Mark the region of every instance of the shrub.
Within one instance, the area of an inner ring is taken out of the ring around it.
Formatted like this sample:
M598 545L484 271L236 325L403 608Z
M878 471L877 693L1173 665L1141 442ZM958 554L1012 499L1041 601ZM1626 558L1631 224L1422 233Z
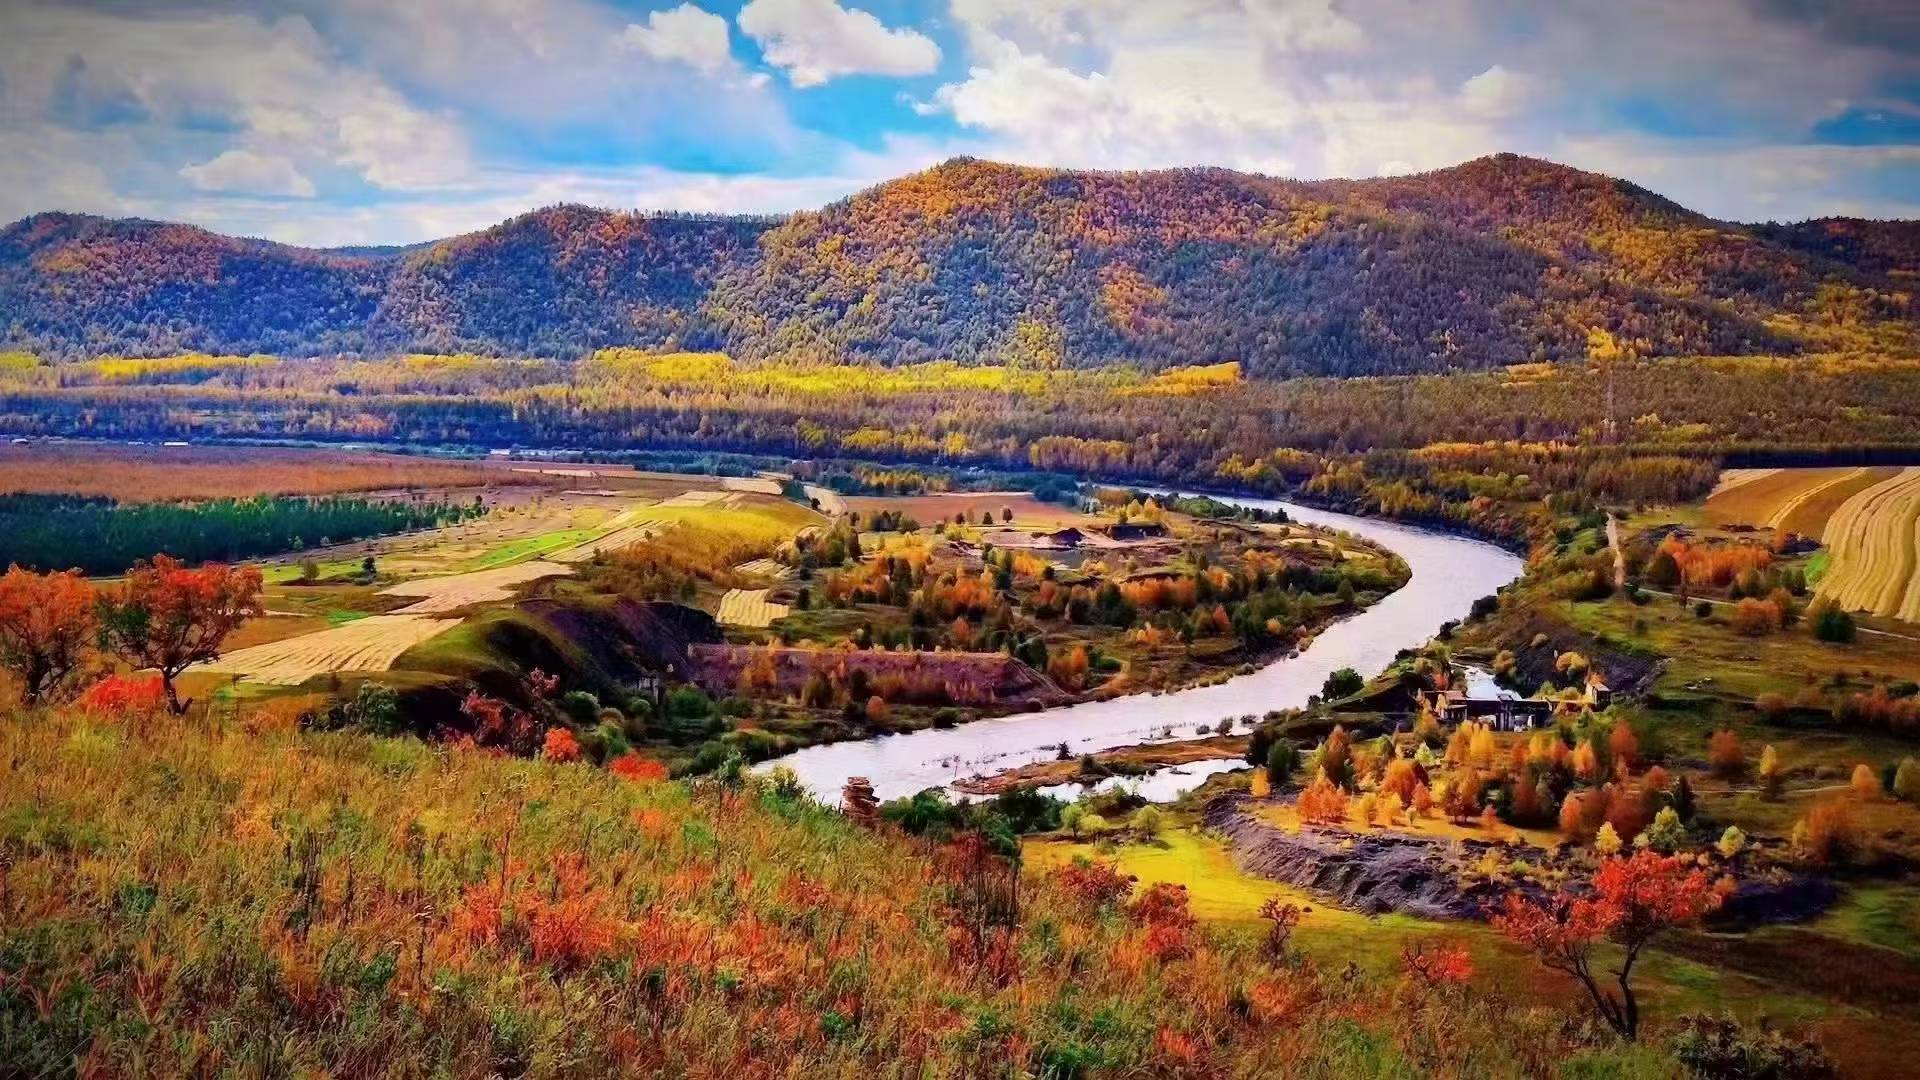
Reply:
M548 730L543 741L541 756L550 762L561 763L578 762L582 757L582 749L580 743L571 730L565 727L555 727Z
M591 693L580 690L573 690L562 695L559 701L560 708L579 726L586 727L594 725L601 707L597 698Z
M1300 753L1297 747L1290 741L1282 739L1277 741L1269 748L1264 764L1267 777L1272 784L1281 785L1287 782L1300 765Z
M1781 629L1784 614L1774 601L1749 598L1740 600L1735 607L1729 624L1736 632L1748 636L1764 636Z
M1827 1080L1839 1074L1835 1066L1816 1042L1777 1031L1763 1024L1756 1030L1746 1028L1731 1017L1684 1016L1669 1044L1674 1057L1693 1075L1706 1080L1744 1080L1763 1077L1769 1080Z
M1743 749L1738 735L1730 729L1723 729L1710 736L1708 748L1708 761L1713 772L1726 778L1737 778L1746 772L1746 762Z
M1821 641L1833 643L1851 643L1856 637L1857 629L1853 615L1835 605L1823 605L1813 621L1814 635Z
M1817 866L1826 866L1842 861L1854 853L1858 841L1851 806L1841 799L1831 798L1815 804L1795 826L1791 835L1792 847L1801 858Z
M1340 669L1330 674L1323 685L1322 696L1328 702L1351 696L1360 692L1365 687L1365 679L1354 669L1349 667Z
M1884 793L1879 777L1866 763L1858 763L1852 772L1850 782L1850 789L1854 796L1861 799L1876 799Z

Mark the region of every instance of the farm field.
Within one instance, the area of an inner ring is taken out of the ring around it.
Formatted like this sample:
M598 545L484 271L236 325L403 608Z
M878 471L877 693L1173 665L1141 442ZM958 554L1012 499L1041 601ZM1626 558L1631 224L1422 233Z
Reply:
M768 601L770 590L764 589L749 590L743 589L731 589L724 594L718 606L716 617L721 624L759 628L764 628L787 615L790 609L788 605Z
M1920 577L1916 576L1916 553L1920 546L1920 468L1909 468L1851 497L1835 511L1826 528L1824 537L1831 551L1831 562L1818 584L1818 594L1846 608L1911 622L1920 621Z
M1833 512L1851 496L1898 471L1890 468L1835 467L1740 470L1727 470L1705 504L1705 519L1718 526L1742 525L1819 538Z
M161 502L260 495L318 495L538 484L539 480L481 461L439 459L383 453L262 447L212 446L172 447L148 444L41 442L19 445L0 445L0 493L66 494L105 497L124 502Z
M389 670L396 659L407 650L458 625L459 620L404 613L370 616L317 632L230 652L198 670L205 673L231 675L267 684L293 686L337 672L383 672Z
M568 575L572 572L567 566L536 560L495 569L462 574L422 578L393 585L382 590L383 595L418 598L416 602L400 609L396 614L407 615L444 614L479 605L502 602L511 598L519 586L548 577Z

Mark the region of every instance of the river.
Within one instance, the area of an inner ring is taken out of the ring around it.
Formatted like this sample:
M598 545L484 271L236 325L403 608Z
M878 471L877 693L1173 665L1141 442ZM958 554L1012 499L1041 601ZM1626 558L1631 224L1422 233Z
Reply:
M1519 557L1488 543L1411 526L1254 497L1238 496L1223 501L1254 508L1284 510L1294 521L1344 531L1375 542L1401 555L1412 572L1407 584L1372 607L1324 629L1303 652L1225 682L1157 695L1135 695L977 721L955 727L809 747L769 763L790 766L818 799L835 804L847 777L866 776L882 800L1055 756L1063 740L1075 755L1159 739L1170 725L1175 739L1196 737L1200 723L1304 705L1333 672L1348 666L1369 677L1385 669L1400 650L1421 646L1448 620L1465 618L1473 601L1516 579L1523 569Z

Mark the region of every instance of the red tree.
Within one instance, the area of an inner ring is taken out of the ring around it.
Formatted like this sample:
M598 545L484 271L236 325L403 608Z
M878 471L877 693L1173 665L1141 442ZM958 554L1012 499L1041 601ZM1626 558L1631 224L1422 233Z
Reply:
M1589 892L1577 894L1564 890L1542 903L1514 894L1508 895L1506 910L1493 921L1508 937L1532 949L1545 966L1574 977L1587 992L1600 1016L1626 1039L1636 1038L1640 1021L1639 1004L1630 979L1640 953L1666 929L1695 922L1720 906L1721 894L1704 871L1681 858L1641 850L1630 858L1608 858L1594 876ZM1620 964L1611 971L1619 992L1603 989L1594 970L1594 952L1602 941L1610 941L1621 950Z
M215 660L226 637L247 619L260 614L261 572L253 566L236 567L209 563L197 569L188 569L178 560L163 554L146 563L138 563L102 603L102 624L109 647L131 666L158 670L170 711L182 714L189 703L180 701L174 680L190 665Z
M95 593L78 571L38 574L13 566L0 579L0 664L19 681L23 704L29 707L64 694L83 664L88 646L96 634Z

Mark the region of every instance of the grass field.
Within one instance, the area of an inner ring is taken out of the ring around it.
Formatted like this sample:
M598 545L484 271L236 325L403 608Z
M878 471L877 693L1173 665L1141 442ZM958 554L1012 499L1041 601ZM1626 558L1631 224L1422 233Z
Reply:
M1920 547L1920 468L1909 468L1849 498L1828 521L1825 539L1833 554L1830 565L1818 584L1818 594L1847 608L1908 621L1920 621L1920 579L1916 579L1916 549Z

